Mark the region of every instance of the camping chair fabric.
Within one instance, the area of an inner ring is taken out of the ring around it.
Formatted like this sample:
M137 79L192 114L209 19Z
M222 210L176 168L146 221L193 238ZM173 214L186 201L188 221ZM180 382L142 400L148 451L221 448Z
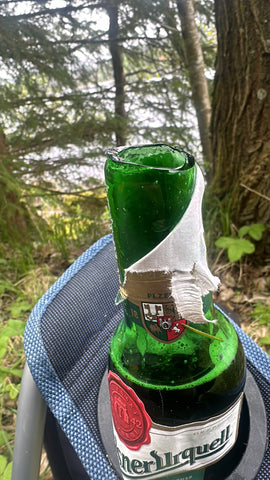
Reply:
M119 287L114 248L111 235L107 235L98 241L76 260L39 301L28 320L25 331L24 342L27 362L37 387L48 406L50 419L59 427L61 436L69 442L69 447L77 455L86 477L95 480L115 480L119 478L110 464L103 446L98 426L97 409L99 389L107 364L108 353L111 336L122 317L122 306L114 304ZM270 423L270 361L267 355L233 322L245 350L249 369L254 376L262 394ZM268 448L256 479L261 480L269 479L270 463L270 453ZM84 480L83 476L76 478Z

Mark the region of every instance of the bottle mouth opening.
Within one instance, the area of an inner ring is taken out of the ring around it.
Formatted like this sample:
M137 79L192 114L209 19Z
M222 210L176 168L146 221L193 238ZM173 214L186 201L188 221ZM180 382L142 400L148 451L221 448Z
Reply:
M108 158L117 163L144 167L161 170L168 170L174 172L190 169L194 166L195 162L194 157L176 146L171 146L162 143L160 144L149 144L127 147L122 147L110 149L105 152Z

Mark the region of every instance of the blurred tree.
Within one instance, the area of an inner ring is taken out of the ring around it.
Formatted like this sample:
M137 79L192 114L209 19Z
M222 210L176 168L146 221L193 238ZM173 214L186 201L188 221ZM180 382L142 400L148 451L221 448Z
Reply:
M113 119L113 108L111 108L112 116L108 115L108 108L101 110L105 100L108 104L114 97L106 94L111 91L112 85L101 88L101 83L106 81L111 74L111 67L109 61L98 64L104 43L108 42L106 30L101 31L94 27L97 20L90 15L100 4L89 4L85 2L66 2L66 7L58 8L45 8L46 2L33 1L29 2L1 2L2 14L0 18L1 39L0 56L2 61L1 70L1 99L0 103L2 127L6 134L6 145L9 153L17 159L27 156L27 174L32 173L37 175L63 167L76 159L77 163L83 162L82 150L66 154L69 144L82 146L84 141L90 141L98 145L104 145L111 137L114 130ZM55 145L66 150L66 152L58 150L57 162L54 157L38 156L42 151L48 153Z
M198 159L202 160L200 136L197 126L196 111L190 85L190 71L182 31L177 2L173 0L169 2L164 0L130 0L124 9L122 1L120 13L122 16L121 25L129 35L123 45L123 51L125 56L126 98L126 106L130 127L131 136L138 141L165 141L177 144L193 152ZM193 27L204 48L205 60L208 71L214 67L215 54L214 41L206 34L207 30L214 32L213 11L205 0L199 0L197 8L192 11ZM194 18L196 14L196 25Z
M113 4L107 6L107 11L110 19L109 28L109 44L112 60L115 89L115 102L116 132L116 142L117 146L126 145L126 124L125 101L125 81L122 50L118 39L119 33L119 9L120 3L116 4L115 1Z
M3 205L16 200L6 189L17 186L17 205L23 204L21 194L26 192L29 207L33 197L45 189L49 192L54 189L65 190L90 187L93 182L90 167L104 157L105 147L128 142L165 142L178 144L200 156L200 141L196 126L196 114L192 105L188 73L176 0L169 2L162 0L126 0L122 2L110 0L105 1L65 0L59 4L48 1L28 0L16 1L2 0L0 4L0 122L2 134L1 169L13 182L6 182L2 193ZM201 39L204 43L208 65L213 65L214 57L209 48L209 42L203 38L203 22L199 22ZM1 211L2 232L11 219L9 215L5 220L5 215L13 210L11 206ZM201 0L198 10L199 14L206 17L209 11L206 0ZM20 223L13 220L14 228Z
M205 76L205 65L199 31L195 19L195 9L193 0L177 0L177 5L181 21L182 35L185 54L185 61L189 74L190 86L194 105L196 112L204 160L208 164L212 162L212 149L210 137L211 102L209 93L207 80Z
M71 184L82 185L87 177L84 188L88 188L90 175L87 169L99 155L104 145L111 142L115 129L113 103L113 82L109 83L107 78L113 78L109 55L105 56L103 50L108 41L106 25L101 29L97 25L97 12L102 12L106 23L106 12L100 4L80 1L66 2L66 7L56 8L47 7L51 2L32 1L28 2L18 2L0 1L0 66L1 70L0 87L0 124L1 128L0 163L2 189L1 193L0 238L6 239L12 231L10 240L18 238L27 239L21 232L22 226L29 227L29 217L28 207L31 203L31 196L27 197L27 204L22 199L22 192L28 191L37 196L40 188L55 188L56 182L68 190Z
M270 173L269 169L270 149L270 124L269 120L270 100L270 3L257 0L242 2L235 0L216 0L215 6L218 48L213 98L212 134L213 144L213 156L211 188L209 194L220 200L224 218L228 218L225 233L229 234L231 225L238 227L259 222L269 225L270 217L269 201L270 193ZM268 232L267 231L260 251L263 262L269 257L270 249Z

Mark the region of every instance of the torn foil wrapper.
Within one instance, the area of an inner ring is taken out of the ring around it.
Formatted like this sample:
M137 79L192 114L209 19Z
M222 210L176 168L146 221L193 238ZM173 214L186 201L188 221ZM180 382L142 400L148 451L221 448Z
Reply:
M206 250L201 210L204 187L204 179L200 169L197 165L196 178L196 183L192 199L186 211L180 221L168 236L151 251L125 270L125 280L123 286L124 292L126 289L126 278L135 273L151 272L155 271L165 272L169 274L171 279L170 293L174 300L176 308L180 316L188 321L195 323L204 323L208 321L204 315L202 297L217 290L220 282L218 277L212 275L207 265Z

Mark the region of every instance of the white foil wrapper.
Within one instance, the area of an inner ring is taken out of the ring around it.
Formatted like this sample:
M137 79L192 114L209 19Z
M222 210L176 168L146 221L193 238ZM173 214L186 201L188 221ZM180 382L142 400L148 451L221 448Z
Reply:
M150 271L159 271L166 272L171 274L171 294L174 300L178 313L188 321L195 323L204 323L208 321L205 317L203 311L202 297L217 290L220 282L218 277L212 275L207 265L206 250L201 212L204 189L204 179L200 168L196 165L196 183L193 195L190 203L186 211L178 224L168 236L150 252L125 270L125 273L140 273ZM125 282L123 286L125 289Z

